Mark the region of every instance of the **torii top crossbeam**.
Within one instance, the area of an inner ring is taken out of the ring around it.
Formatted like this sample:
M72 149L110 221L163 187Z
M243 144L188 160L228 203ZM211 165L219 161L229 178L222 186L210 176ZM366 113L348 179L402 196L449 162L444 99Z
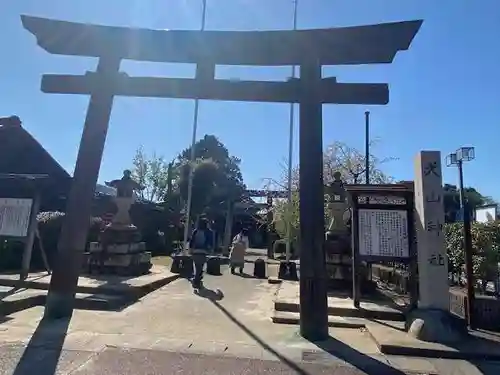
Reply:
M115 72L108 72L105 78L92 73L85 75L43 75L42 90L47 93L88 94L101 90L106 79L105 86L113 91L114 95L125 96L159 97L296 103L301 101L301 95L307 95L311 85L304 89L298 79L286 82L235 81L215 79L215 65L260 65L264 66L314 64L319 65L391 63L396 53L401 50L407 50L422 21L413 21L354 27L312 30L288 31L254 31L250 32L216 31L171 31L102 26L22 16L23 26L37 37L38 44L49 53L65 55L91 56L114 62ZM335 78L321 78L318 83L318 100L322 103L351 104L387 104L389 100L387 83L338 83ZM118 74L119 62L124 59L161 62L197 63L197 74L195 79L147 77L129 77L125 74Z
M226 65L260 65L264 66L299 65L306 58L314 58L320 65L341 65L391 63L398 51L407 50L421 25L421 20L352 27L289 31L195 31L153 30L137 28L114 27L68 22L28 16L21 16L24 27L37 37L39 45L48 52L54 54L99 57L113 54L124 59L158 62L199 63L208 60L215 64Z

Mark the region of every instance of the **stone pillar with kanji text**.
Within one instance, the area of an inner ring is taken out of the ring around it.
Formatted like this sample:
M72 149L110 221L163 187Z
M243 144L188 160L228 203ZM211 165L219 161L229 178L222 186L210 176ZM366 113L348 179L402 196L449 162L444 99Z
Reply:
M443 231L444 217L442 171L439 151L423 151L418 154L415 163L415 193L416 223L418 254L419 284L419 307L424 308L448 310L449 306L448 265Z
M449 313L449 296L448 265L443 228L444 222L443 188L441 158L441 153L437 151L421 151L416 157L414 165L415 171L415 180L414 184L416 221L419 293L418 308L409 315L408 328L410 334L420 339L428 341L455 341L461 336L457 326Z

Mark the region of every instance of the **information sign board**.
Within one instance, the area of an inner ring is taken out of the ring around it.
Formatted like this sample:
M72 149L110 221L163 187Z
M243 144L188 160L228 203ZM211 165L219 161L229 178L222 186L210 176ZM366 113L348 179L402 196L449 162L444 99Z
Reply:
M3 198L0 198L0 236L23 237L27 237L33 200L31 199Z
M404 210L363 209L359 209L358 213L359 235L359 252L360 256L377 256L397 258L409 258L409 252L408 225L407 212Z

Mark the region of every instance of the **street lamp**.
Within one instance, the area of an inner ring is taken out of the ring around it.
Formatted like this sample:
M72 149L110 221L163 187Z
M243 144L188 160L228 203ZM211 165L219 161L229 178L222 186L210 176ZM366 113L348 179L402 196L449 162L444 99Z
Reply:
M463 174L463 163L475 159L475 154L474 147L461 147L454 153L449 154L446 158L446 162L447 166L457 166L459 173L459 187L460 207L462 212L463 222L464 247L466 271L467 289L467 325L472 328L473 324L473 318L472 316L475 297L474 290L473 264L472 253L471 221L470 216L470 208L464 193Z

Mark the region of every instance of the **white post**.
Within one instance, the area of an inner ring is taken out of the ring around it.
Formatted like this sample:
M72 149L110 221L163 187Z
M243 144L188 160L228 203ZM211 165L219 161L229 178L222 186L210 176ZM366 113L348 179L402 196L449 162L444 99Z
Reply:
M199 99L196 97L195 102L193 124L191 145L190 162L190 167L188 183L188 194L186 207L185 218L184 234L183 239L183 250L186 251L188 250L188 240L189 234L191 209L192 199L193 177L193 166L195 158L195 147L197 131L198 122L199 106ZM202 12L201 31L205 31L206 19L206 4L207 0L202 0Z
M441 155L439 151L421 151L417 156L415 163L415 202L417 218L417 224L416 228L417 234L419 280L419 308L449 310L448 261L445 246L443 229L444 219Z
M294 103L290 103L289 124L289 137L288 170L288 182L287 186L288 192L288 207L290 211L292 202L292 182L293 160L293 152L294 130L294 120L295 108ZM286 250L286 260L289 261L291 256L291 240L292 224L290 219L290 215L288 215L288 221L286 231L287 235ZM297 28L297 14L298 0L293 0L294 4L293 21L293 30L295 31ZM297 66L293 65L291 78L292 80L296 78L296 67Z

